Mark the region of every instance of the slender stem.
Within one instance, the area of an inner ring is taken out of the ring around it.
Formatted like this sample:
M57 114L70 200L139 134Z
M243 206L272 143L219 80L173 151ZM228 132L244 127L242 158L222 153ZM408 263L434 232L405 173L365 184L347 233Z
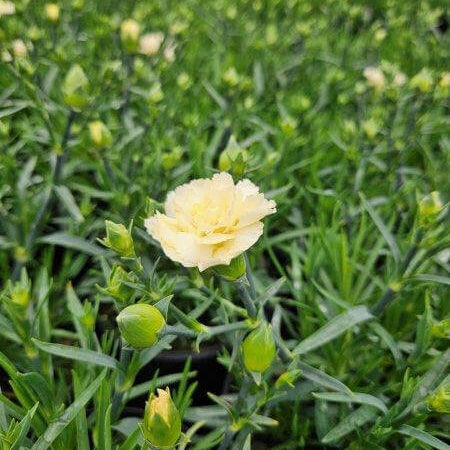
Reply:
M133 358L134 350L131 349L122 345L120 357L120 367L122 370L118 371L116 384L115 391L112 402L112 407L111 414L114 419L118 419L122 408L123 396L128 384L130 383L128 370L131 362Z
M46 194L43 202L39 210L36 215L34 222L25 242L25 250L30 253L40 230L44 224L45 215L52 205L54 196L54 187L59 181L61 177L63 165L67 155L67 144L70 137L70 132L71 126L75 117L75 113L72 109L68 116L61 144L61 153L57 156L55 165L52 176L51 183L49 190ZM16 280L24 263L20 261L16 261L13 271L12 279Z
M257 314L257 310L255 305L255 301L252 297L250 292L249 285L246 278L242 279L236 280L236 285L241 298L248 313L251 318L256 318Z

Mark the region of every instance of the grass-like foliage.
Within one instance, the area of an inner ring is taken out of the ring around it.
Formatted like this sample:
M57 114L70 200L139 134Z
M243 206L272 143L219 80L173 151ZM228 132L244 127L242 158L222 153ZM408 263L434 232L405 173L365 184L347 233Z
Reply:
M448 3L442 0L214 0L53 0L0 0L0 450L261 449L449 449L450 380L448 374L450 333L448 200L449 196L449 62ZM205 178L169 195L178 185Z

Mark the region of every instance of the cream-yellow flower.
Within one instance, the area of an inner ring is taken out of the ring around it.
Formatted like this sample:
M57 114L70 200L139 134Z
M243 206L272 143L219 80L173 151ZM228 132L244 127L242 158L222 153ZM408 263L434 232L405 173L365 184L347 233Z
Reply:
M232 259L238 256L257 242L263 231L262 218L277 211L275 201L266 199L257 186L247 179L234 183L232 177L228 173L222 172L208 179L194 180L177 188L169 193L164 206L165 214L158 212L144 221L149 234L160 243L166 256L186 267L198 267L201 272L210 267L223 264L228 265Z

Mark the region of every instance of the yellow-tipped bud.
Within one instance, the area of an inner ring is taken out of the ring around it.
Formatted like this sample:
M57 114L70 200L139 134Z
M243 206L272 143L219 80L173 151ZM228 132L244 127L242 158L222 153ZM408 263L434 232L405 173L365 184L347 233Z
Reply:
M46 15L48 19L52 22L56 22L59 20L60 10L60 9L57 3L47 3L45 6Z
M154 345L158 339L158 334L165 325L165 320L161 312L155 307L151 305L141 304L130 305L122 310L116 319L118 324L119 329L123 339L130 345L135 348L145 348Z
M276 352L275 342L273 337L273 333L270 325L264 323L250 333L244 340L242 344L243 357L245 366L249 371L257 372L260 373L265 371L271 364L275 356Z
M99 148L111 146L112 142L112 137L111 133L105 124L101 120L97 120L89 123L90 138L95 147Z
M133 19L128 19L123 21L120 28L120 34L121 38L124 48L128 51L133 52L137 51L139 45L140 31L140 27L138 22Z
M145 409L144 420L141 425L141 429L145 439L154 447L164 450L172 449L177 442L181 434L181 418L178 410L171 398L169 387L165 390L157 389L157 395L151 394Z

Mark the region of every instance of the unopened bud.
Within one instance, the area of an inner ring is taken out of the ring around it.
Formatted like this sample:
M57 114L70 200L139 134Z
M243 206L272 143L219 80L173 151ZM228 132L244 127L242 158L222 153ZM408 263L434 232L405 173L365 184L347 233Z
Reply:
M107 147L112 144L112 137L111 133L105 124L101 120L97 120L89 123L90 138L93 144L98 148Z
M419 203L418 207L418 211L419 223L422 225L426 225L432 222L436 217L443 209L443 204L440 198L440 192L434 191L428 195L423 198Z
M144 420L141 425L141 429L144 437L153 447L164 450L172 449L177 442L181 434L181 418L178 410L171 398L169 387L164 390L158 388L157 395L151 394L145 409Z
M59 7L57 3L47 3L45 6L46 14L48 19L52 22L57 22L59 18L60 12L60 11Z
M126 284L128 282L133 282L134 280L131 274L127 273L121 266L115 265L111 271L107 286L107 290L110 295L115 299L122 303L128 302L134 292L133 288Z
M431 328L431 334L433 337L442 338L450 338L450 317L449 319L445 319L436 323L433 324Z
M245 171L247 162L249 158L249 155L246 149L243 149L237 142L234 136L232 134L227 145L220 155L219 160L219 167L220 171L230 171L235 175L239 177L243 175Z
M275 386L278 388L286 386L293 387L294 387L294 383L300 375L301 371L301 370L297 369L293 369L285 372L281 374L277 380L276 379Z
M156 307L147 304L139 303L124 308L116 318L122 338L130 345L135 348L145 348L154 345L158 339L158 334L165 325L165 320L162 314Z
M129 230L125 226L121 224L117 224L111 221L107 220L105 222L107 237L101 242L106 246L118 253L122 256L127 257L133 257L135 256L133 240Z
M266 323L264 323L250 333L244 340L242 344L243 357L245 366L249 371L258 372L264 372L271 364L275 356L276 350L275 343L271 326Z
M429 409L438 412L446 414L450 414L450 377L448 377L437 390L428 397L427 402Z
M131 52L137 51L139 43L140 27L138 23L133 19L128 19L123 21L120 28L120 34L123 45L125 49Z
M64 100L67 105L73 108L79 109L86 105L88 98L88 90L89 82L82 68L78 65L73 65L65 77L63 85L63 90Z

